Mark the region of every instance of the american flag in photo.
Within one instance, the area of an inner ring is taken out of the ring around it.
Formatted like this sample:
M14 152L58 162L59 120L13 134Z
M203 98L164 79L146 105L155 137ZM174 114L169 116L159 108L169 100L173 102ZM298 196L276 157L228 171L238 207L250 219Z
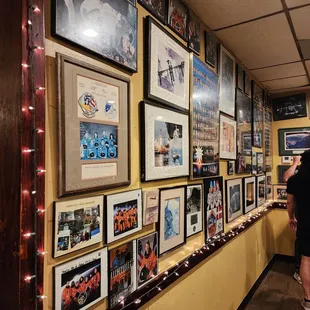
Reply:
M95 99L91 95L87 94L86 96L85 94L85 103L89 105L90 107L94 108L98 107L97 106Z
M224 218L223 217L223 208L224 207L220 206L218 207L217 208L217 220Z

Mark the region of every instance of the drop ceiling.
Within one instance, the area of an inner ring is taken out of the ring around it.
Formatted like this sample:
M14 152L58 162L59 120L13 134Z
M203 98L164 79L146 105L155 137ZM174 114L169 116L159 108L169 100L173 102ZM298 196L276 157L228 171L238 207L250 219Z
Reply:
M204 0L186 0L187 4L223 43L226 47L232 51L243 65L268 89L272 92L285 92L299 88L303 89L310 88L310 0Z

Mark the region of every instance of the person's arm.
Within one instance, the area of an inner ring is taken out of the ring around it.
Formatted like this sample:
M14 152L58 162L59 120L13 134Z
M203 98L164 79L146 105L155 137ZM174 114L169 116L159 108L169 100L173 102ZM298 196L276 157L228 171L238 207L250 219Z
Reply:
M295 208L294 195L290 194L288 194L287 197L287 210L289 217L289 226L291 230L296 231L297 226L297 222L295 216Z
M283 177L283 181L286 182L287 182L290 177L294 175L297 167L301 159L301 156L297 156L295 157L294 157L292 166L284 173Z

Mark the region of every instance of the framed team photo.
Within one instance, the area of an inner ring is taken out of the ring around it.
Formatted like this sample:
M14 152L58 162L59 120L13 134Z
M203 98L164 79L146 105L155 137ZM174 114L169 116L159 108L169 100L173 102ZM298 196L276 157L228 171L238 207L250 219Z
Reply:
M209 243L210 238L218 235L224 232L223 207L223 199L224 195L223 190L223 178L221 177L212 178L204 179L204 213L205 239L205 243Z
M205 36L205 59L206 63L207 63L214 68L217 68L217 42L215 37L209 32L206 31L204 32Z
M109 256L109 307L112 308L120 302L121 298L125 298L132 293L137 289L136 278L136 242L137 241L133 240L110 250L108 254Z
M251 211L255 208L256 208L256 180L255 176L250 176L252 177L247 177L243 178L243 191L244 195L243 198L244 214L245 214Z
M151 234L138 239L137 240L137 288L143 286L149 282L158 275L158 238L157 231Z
M134 190L105 196L105 205L107 216L107 244L118 240L133 234L141 230L142 228L142 193L141 189Z
M197 17L190 11L189 15L188 28L188 45L189 49L190 49L198 55L200 55L200 23Z
M257 188L256 193L257 199L256 197L258 207L262 205L266 202L266 176L264 175L259 175L261 176L256 176L256 180Z
M54 304L53 309L58 310L77 310L75 309L84 310L89 308L108 296L107 259L107 248L106 248L78 257L61 265L54 266Z
M160 256L177 248L185 244L186 240L186 220L185 207L186 203L185 186L175 187L176 188L162 189L160 191L160 203L159 220L157 224L157 230L159 234L159 254Z
M144 7L147 10L154 16L162 23L164 24L165 23L166 11L167 7L166 6L166 0L155 0L151 1L147 0L138 0L138 3Z
M237 148L236 133L237 135L236 126L236 121L232 118L228 117L224 114L220 114L220 159L236 160L237 154Z
M152 224L157 222L158 220L159 199L159 189L155 189L151 190L147 190L143 191L143 224L144 226Z
M234 220L243 214L242 205L243 193L242 178L239 178L235 179L225 180L226 188L226 222L228 223Z
M53 234L54 238L53 251L53 257L56 258L90 246L99 243L103 241L103 224L102 220L103 216L103 195L97 196L65 201L54 202L54 219L53 221L54 225Z
M167 10L167 24L169 28L170 28L178 34L183 40L187 41L188 39L188 31L187 27L189 16L189 11L186 5L180 0L166 0L168 9Z

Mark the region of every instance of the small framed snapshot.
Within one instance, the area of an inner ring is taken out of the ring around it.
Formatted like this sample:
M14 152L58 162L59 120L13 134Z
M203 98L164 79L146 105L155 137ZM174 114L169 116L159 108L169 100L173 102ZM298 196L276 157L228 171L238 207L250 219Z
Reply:
M149 190L143 191L143 226L149 225L157 222L158 220L159 199L159 189L152 189L154 190Z
M162 26L149 16L146 19L146 35L148 39L146 42L146 58L145 65L146 79L144 85L145 97L173 107L182 110L189 110L189 87L190 65L190 53L177 39L162 27Z
M302 94L298 94L277 98L272 98L273 120L276 121L285 120L299 118L308 116L307 115L306 99L306 95L307 94L303 93Z
M137 25L138 13L135 4L136 0L124 1L107 0L103 3L100 1L78 1L56 0L52 2L52 17L51 21L52 27L52 35L80 48L104 58L132 72L137 72Z
M59 158L58 197L79 193L130 185L130 129L129 122L130 80L115 74L65 56L57 53L58 79L58 148Z
M262 152L258 152L256 153L257 167L257 173L259 174L263 173L264 169L264 157Z
M220 116L220 159L236 160L237 154L236 132L236 121L232 118L225 115L221 113Z
M151 280L158 275L158 236L157 231L153 233L148 235L137 239L137 287L138 289L151 281Z
M274 201L279 202L286 203L287 201L287 193L286 189L287 189L286 185L274 185L273 188L273 195Z
M186 223L185 206L186 202L185 191L185 186L166 189L160 189L160 199L159 220L157 224L157 230L159 233L159 255L161 256L181 246L186 243Z
M198 184L194 185L188 185L186 188L186 218L187 216L186 223L187 221L186 234L187 238L202 231L203 227L203 212L202 207L203 205L202 186L201 184Z
M235 161L228 161L227 164L227 174L229 175L233 175L235 172Z
M244 74L244 69L239 65L241 64L237 64L237 76L236 83L237 81L237 86L240 90L244 91L244 79L245 75Z
M189 49L196 53L198 55L200 55L200 22L198 18L190 11L189 15L188 26L188 45Z
M187 113L163 107L152 103L140 102L141 148L141 177L142 181L149 181L188 176L189 174L189 117Z
M76 309L83 310L88 309L103 299L108 296L108 279L107 274L108 270L107 255L107 248L103 248L103 249L78 257L63 264L54 267L54 304L53 309L57 310L70 309Z
M122 297L125 298L132 293L137 289L136 273L137 267L136 240L132 240L134 241L127 242L115 248L109 250L109 308L113 307L119 303Z
M244 71L244 90L245 94L248 94L246 95L251 96L251 78L250 74L246 71Z
M134 190L105 196L105 205L107 216L106 215L107 223L107 244L118 240L133 234L141 230L142 228L142 194L141 189Z
M209 243L209 240L213 237L219 235L224 232L223 207L223 199L224 195L223 190L223 177L214 177L212 178L204 179L204 214L205 236L205 243Z
M90 246L99 243L103 241L103 224L102 220L103 216L103 195L97 196L65 201L54 202L54 219L53 221L54 225L53 234L54 238L53 251L53 258L56 258Z
M183 40L187 41L188 39L188 30L187 26L189 17L189 11L186 5L180 0L167 0L167 18L166 22L169 28L170 28L180 36Z
M166 11L167 7L166 4L166 0L158 0L154 1L144 0L138 0L138 3L144 7L147 10L162 23L164 24L165 23Z
M226 190L226 222L228 223L234 220L243 214L242 206L243 192L242 178L239 178L235 179L225 180Z
M256 180L255 176L250 176L252 177L247 177L243 178L243 191L244 195L243 198L244 214L245 214L251 211L255 208L256 208Z
M291 156L282 156L281 159L282 164L292 164L293 162L293 157Z
M272 172L267 172L266 175L266 201L268 201L272 200L273 196L272 185Z
M220 101L219 106L221 111L233 117L235 116L235 84L236 86L235 80L236 76L235 69L236 71L235 59L221 44L220 49L220 66L219 70L220 82Z
M253 150L252 155L252 174L255 175L257 174L257 152L254 152Z
M256 181L257 186L256 195L257 207L261 206L262 205L266 202L266 179L265 175L260 175L255 178L257 178Z
M292 128L280 129L278 130L279 152L279 156L292 156L300 154L309 149L310 149L310 127L300 127L298 128Z
M278 165L278 184L286 184L286 182L284 180L284 175L286 171L290 168L290 165ZM295 170L295 174L298 173L299 167L298 165L297 168Z
M211 67L216 68L217 66L217 41L215 37L209 32L206 31L204 32L205 36L205 62L208 63Z

